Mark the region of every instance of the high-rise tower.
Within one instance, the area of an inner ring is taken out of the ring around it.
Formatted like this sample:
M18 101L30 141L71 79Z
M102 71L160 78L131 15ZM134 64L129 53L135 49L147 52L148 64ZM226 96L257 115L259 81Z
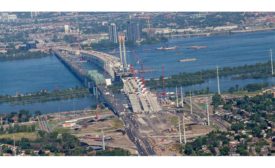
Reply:
M135 22L129 21L127 23L127 41L135 42L140 40L141 36L141 31L140 24Z
M117 28L115 23L111 23L109 26L109 40L114 43L118 43L118 41Z

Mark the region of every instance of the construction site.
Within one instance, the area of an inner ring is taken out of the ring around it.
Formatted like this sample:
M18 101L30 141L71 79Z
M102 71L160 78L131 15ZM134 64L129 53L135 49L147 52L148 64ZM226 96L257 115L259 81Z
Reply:
M144 85L141 80L137 77L131 78L130 77L123 80L124 92L128 95L130 102L131 103L133 112L144 112L148 113L153 112L157 112L161 111L161 108L157 100L157 99L156 95L149 91Z
M107 109L98 108L94 110L86 110L54 113L50 114L43 115L39 117L38 125L40 130L43 130L47 132L57 131L62 132L68 132L76 136L80 141L82 143L89 148L98 151L104 150L107 148L121 148L128 151L133 155L137 155L135 146L129 139L125 133L123 121L113 114L113 112Z
M53 114L46 117L41 117L39 121L41 129L49 132L56 128L62 128L70 131L70 133L78 137L81 142L86 144L91 148L95 150L104 150L107 148L121 148L127 150L133 155L182 155L182 145L192 140L196 137L208 134L214 129L220 129L227 130L225 125L212 116L212 109L210 99L211 95L199 96L192 96L191 90L189 95L184 95L182 87L176 87L174 92L166 93L164 65L161 66L162 76L160 81L163 89L151 91L145 84L144 75L145 71L141 60L137 58L142 68L138 71L134 69L133 65L127 64L125 42L125 36L123 33L118 36L120 55L120 59L114 59L121 66L118 72L122 73L120 79L123 86L119 93L114 93L107 87L103 76L96 71L87 71L88 76L91 76L91 80L96 82L93 89L99 90L110 105L106 109L100 108L92 110L77 112L71 112L67 114ZM218 67L217 69L217 76L218 92L220 95L219 84ZM98 59L105 60L102 54L94 56ZM134 57L139 57L133 51ZM103 65L109 65L108 62Z

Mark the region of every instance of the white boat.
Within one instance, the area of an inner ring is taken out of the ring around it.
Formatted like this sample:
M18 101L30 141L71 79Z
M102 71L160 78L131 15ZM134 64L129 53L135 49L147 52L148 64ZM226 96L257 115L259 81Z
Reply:
M196 45L188 47L188 49L192 49L197 50L207 48L209 46L201 46Z
M197 58L187 58L179 60L179 62L192 62L197 60Z
M157 50L175 50L176 48L176 46L170 47L162 47L164 46L157 48Z

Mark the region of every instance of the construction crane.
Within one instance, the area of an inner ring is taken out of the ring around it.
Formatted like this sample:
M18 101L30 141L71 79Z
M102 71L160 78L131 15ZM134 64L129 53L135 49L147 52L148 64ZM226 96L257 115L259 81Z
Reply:
M143 84L145 87L146 82L145 84L145 79L144 75L147 71L148 72L144 67L144 65L142 59L138 56L140 55L136 54L136 53L133 49L132 53L135 59L136 63L140 65L140 70L137 71L138 74L140 74L140 77Z

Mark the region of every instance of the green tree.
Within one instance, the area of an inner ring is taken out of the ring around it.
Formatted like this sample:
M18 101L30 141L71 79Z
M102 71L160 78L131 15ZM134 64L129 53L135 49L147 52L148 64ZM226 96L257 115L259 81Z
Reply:
M239 123L235 123L231 125L231 129L235 131L236 132L240 131L240 130L244 129L245 126L244 123L243 123L237 122Z
M221 96L222 95L216 94L212 96L212 104L214 107L215 110L219 105L223 105L224 103L224 101Z
M184 149L184 153L187 155L192 155L193 153L193 148L191 144L186 144Z
M224 156L228 156L229 154L229 147L227 146L225 146L221 148L220 151L220 155Z

